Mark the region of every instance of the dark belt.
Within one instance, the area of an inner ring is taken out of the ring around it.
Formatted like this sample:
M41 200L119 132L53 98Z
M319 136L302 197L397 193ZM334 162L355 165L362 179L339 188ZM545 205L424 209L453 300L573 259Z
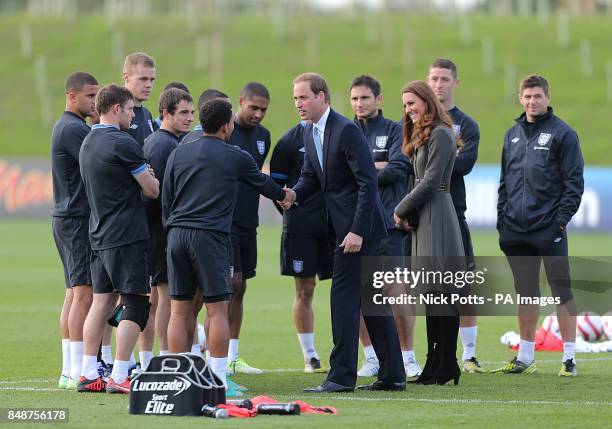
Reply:
M450 191L450 184L446 183L441 183L438 189L438 192L444 192L449 193ZM422 181L422 179L418 179L416 178L415 177L414 182L415 185Z

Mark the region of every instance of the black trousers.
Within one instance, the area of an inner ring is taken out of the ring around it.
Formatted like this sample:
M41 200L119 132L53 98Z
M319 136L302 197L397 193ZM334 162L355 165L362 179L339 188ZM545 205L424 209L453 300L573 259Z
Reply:
M362 279L361 271L362 257L375 255L379 245L379 240L371 241L365 239L360 253L343 254L343 249L338 247L337 241L334 257L334 265L331 290L331 308L333 347L330 358L331 367L327 380L346 386L355 386L357 374L360 311L361 307L361 291ZM389 310L388 316L364 316L364 320L374 348L380 363L380 369L378 375L379 380L390 383L405 382L405 374L400 345L394 320Z

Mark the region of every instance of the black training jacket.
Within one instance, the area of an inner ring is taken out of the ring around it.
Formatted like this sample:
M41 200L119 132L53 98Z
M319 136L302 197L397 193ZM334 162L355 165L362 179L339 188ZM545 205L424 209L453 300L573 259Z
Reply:
M498 229L505 228L520 232L534 231L551 225L566 226L579 207L584 187L583 171L584 162L577 134L570 126L553 114L553 110L549 107L547 113L536 119L533 124L529 124L524 113L516 120L516 124L506 132L503 149L500 183L498 194Z

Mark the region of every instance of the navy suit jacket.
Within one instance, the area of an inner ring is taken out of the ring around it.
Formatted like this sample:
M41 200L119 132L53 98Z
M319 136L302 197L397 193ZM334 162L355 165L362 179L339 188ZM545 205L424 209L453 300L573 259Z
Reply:
M293 189L297 195L297 204L302 203L319 189L323 192L330 219L338 241L342 241L350 231L365 239L378 240L387 235L387 230L394 227L386 215L378 193L377 176L372 156L363 132L349 119L331 110L324 129L323 152L324 168L321 169L314 144L312 123L308 124L305 131L305 157L300 179Z

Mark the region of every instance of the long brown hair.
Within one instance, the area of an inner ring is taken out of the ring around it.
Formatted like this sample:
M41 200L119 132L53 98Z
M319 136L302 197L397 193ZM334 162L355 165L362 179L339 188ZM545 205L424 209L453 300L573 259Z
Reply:
M402 151L408 156L413 156L415 149L427 143L431 133L436 126L443 125L452 128L453 121L441 104L430 86L425 81L412 81L403 88L402 93L412 93L422 100L426 106L424 114L414 124L407 114L405 107L403 114L404 125L403 126L403 138ZM457 149L460 149L463 145L460 138L457 135L456 140Z

